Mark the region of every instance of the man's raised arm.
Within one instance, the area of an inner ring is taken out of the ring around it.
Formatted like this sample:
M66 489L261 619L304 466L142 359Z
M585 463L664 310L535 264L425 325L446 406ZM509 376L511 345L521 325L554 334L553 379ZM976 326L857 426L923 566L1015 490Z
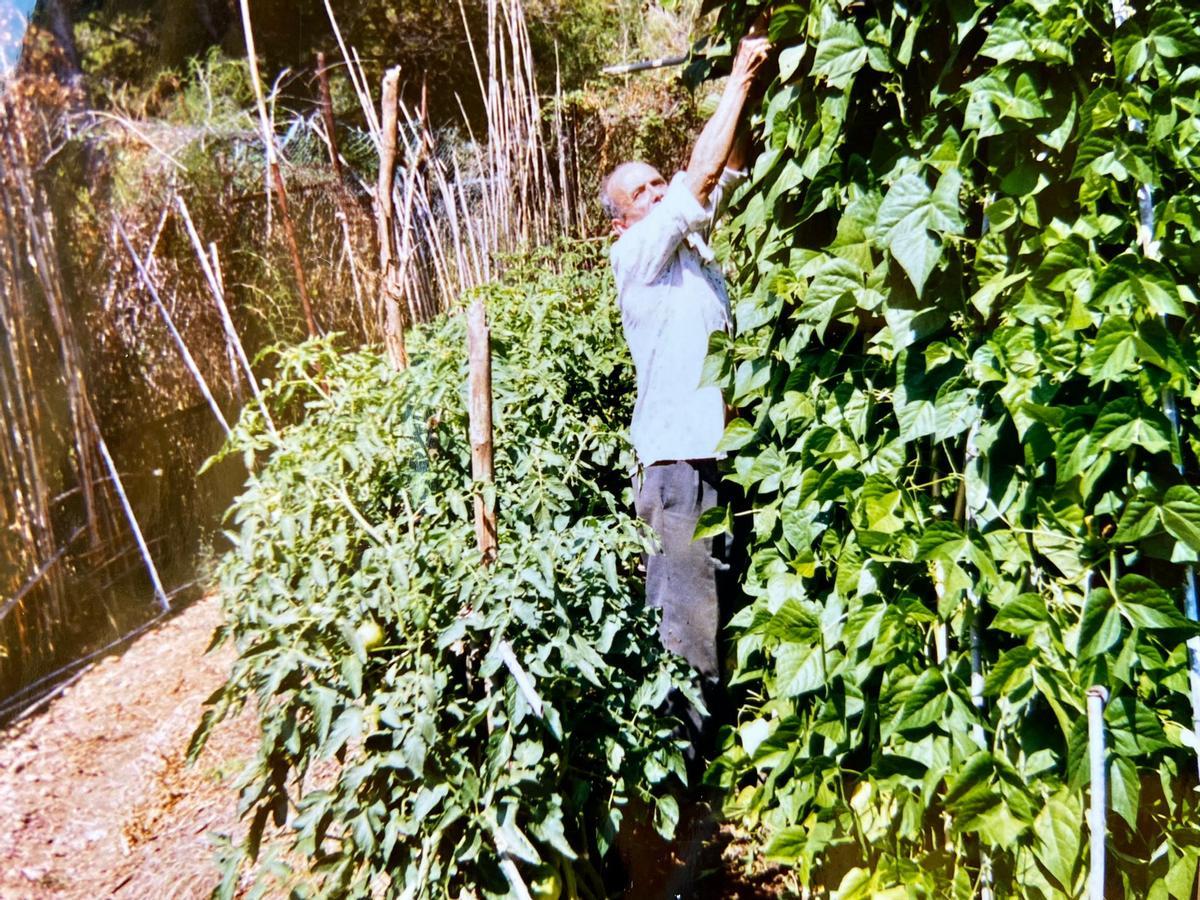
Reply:
M733 149L744 105L756 75L767 56L770 46L766 34L766 16L757 20L739 44L730 76L716 110L701 132L693 149L685 175L687 186L702 205L706 205L710 194L716 185Z

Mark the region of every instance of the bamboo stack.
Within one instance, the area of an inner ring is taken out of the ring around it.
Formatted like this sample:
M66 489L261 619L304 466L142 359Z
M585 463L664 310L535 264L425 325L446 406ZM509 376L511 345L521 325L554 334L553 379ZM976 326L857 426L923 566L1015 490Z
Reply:
M0 113L0 303L0 398L5 424L0 441L0 477L7 488L0 496L0 524L7 538L0 545L0 645L10 667L53 642L57 625L69 609L67 569L61 564L83 536L91 553L100 553L115 531L96 439L96 425L84 372L83 356L68 305L57 253L53 215L31 171L31 148L22 116L8 99ZM57 533L58 501L66 483L72 482L84 525L67 537Z
M538 90L529 33L520 0L488 0L486 43L478 47L460 3L484 109L485 140L478 140L464 111L463 126L470 139L465 144L443 139L431 129L424 108L412 109L400 99L401 72L394 68L383 78L381 106L377 112L356 53L341 42L346 65L382 161L375 199L382 282L376 311L394 365L402 366L405 329L450 308L465 291L495 279L505 256L579 232L586 217L578 208L576 155L561 124L562 92L553 97L553 115L546 116ZM335 18L327 3L330 20L341 41Z

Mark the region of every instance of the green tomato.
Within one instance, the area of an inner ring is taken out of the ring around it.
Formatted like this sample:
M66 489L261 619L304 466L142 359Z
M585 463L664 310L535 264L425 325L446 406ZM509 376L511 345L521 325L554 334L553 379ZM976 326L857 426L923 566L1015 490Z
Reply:
M378 730L381 713L380 706L372 704L364 709L363 719L368 731L371 732Z
M360 623L356 629L355 634L365 650L369 652L382 645L384 638L384 633L380 625L373 620L367 619Z
M529 884L529 890L532 900L559 900L562 890L562 881L557 871L549 865L538 866L535 877Z

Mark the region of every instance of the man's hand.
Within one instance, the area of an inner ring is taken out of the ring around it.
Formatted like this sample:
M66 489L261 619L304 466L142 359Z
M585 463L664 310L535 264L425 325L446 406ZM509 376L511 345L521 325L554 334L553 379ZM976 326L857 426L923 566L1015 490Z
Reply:
M702 130L693 149L685 175L689 189L701 204L706 204L710 194L727 162L733 147L735 134L751 86L770 50L770 44L766 34L769 12L763 12L739 44L731 73L717 108L712 117Z
M730 78L739 80L748 86L753 82L769 53L771 45L767 36L767 27L771 13L767 9L755 20L750 29L740 42L733 64Z

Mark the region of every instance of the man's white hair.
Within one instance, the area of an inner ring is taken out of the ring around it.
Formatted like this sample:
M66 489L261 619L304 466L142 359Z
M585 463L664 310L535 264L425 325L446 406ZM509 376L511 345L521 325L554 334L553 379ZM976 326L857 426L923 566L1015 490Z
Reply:
M607 217L612 220L617 220L623 217L624 211L610 192L611 182L627 167L637 164L641 161L628 161L618 165L606 176L602 180L599 193L599 201Z

